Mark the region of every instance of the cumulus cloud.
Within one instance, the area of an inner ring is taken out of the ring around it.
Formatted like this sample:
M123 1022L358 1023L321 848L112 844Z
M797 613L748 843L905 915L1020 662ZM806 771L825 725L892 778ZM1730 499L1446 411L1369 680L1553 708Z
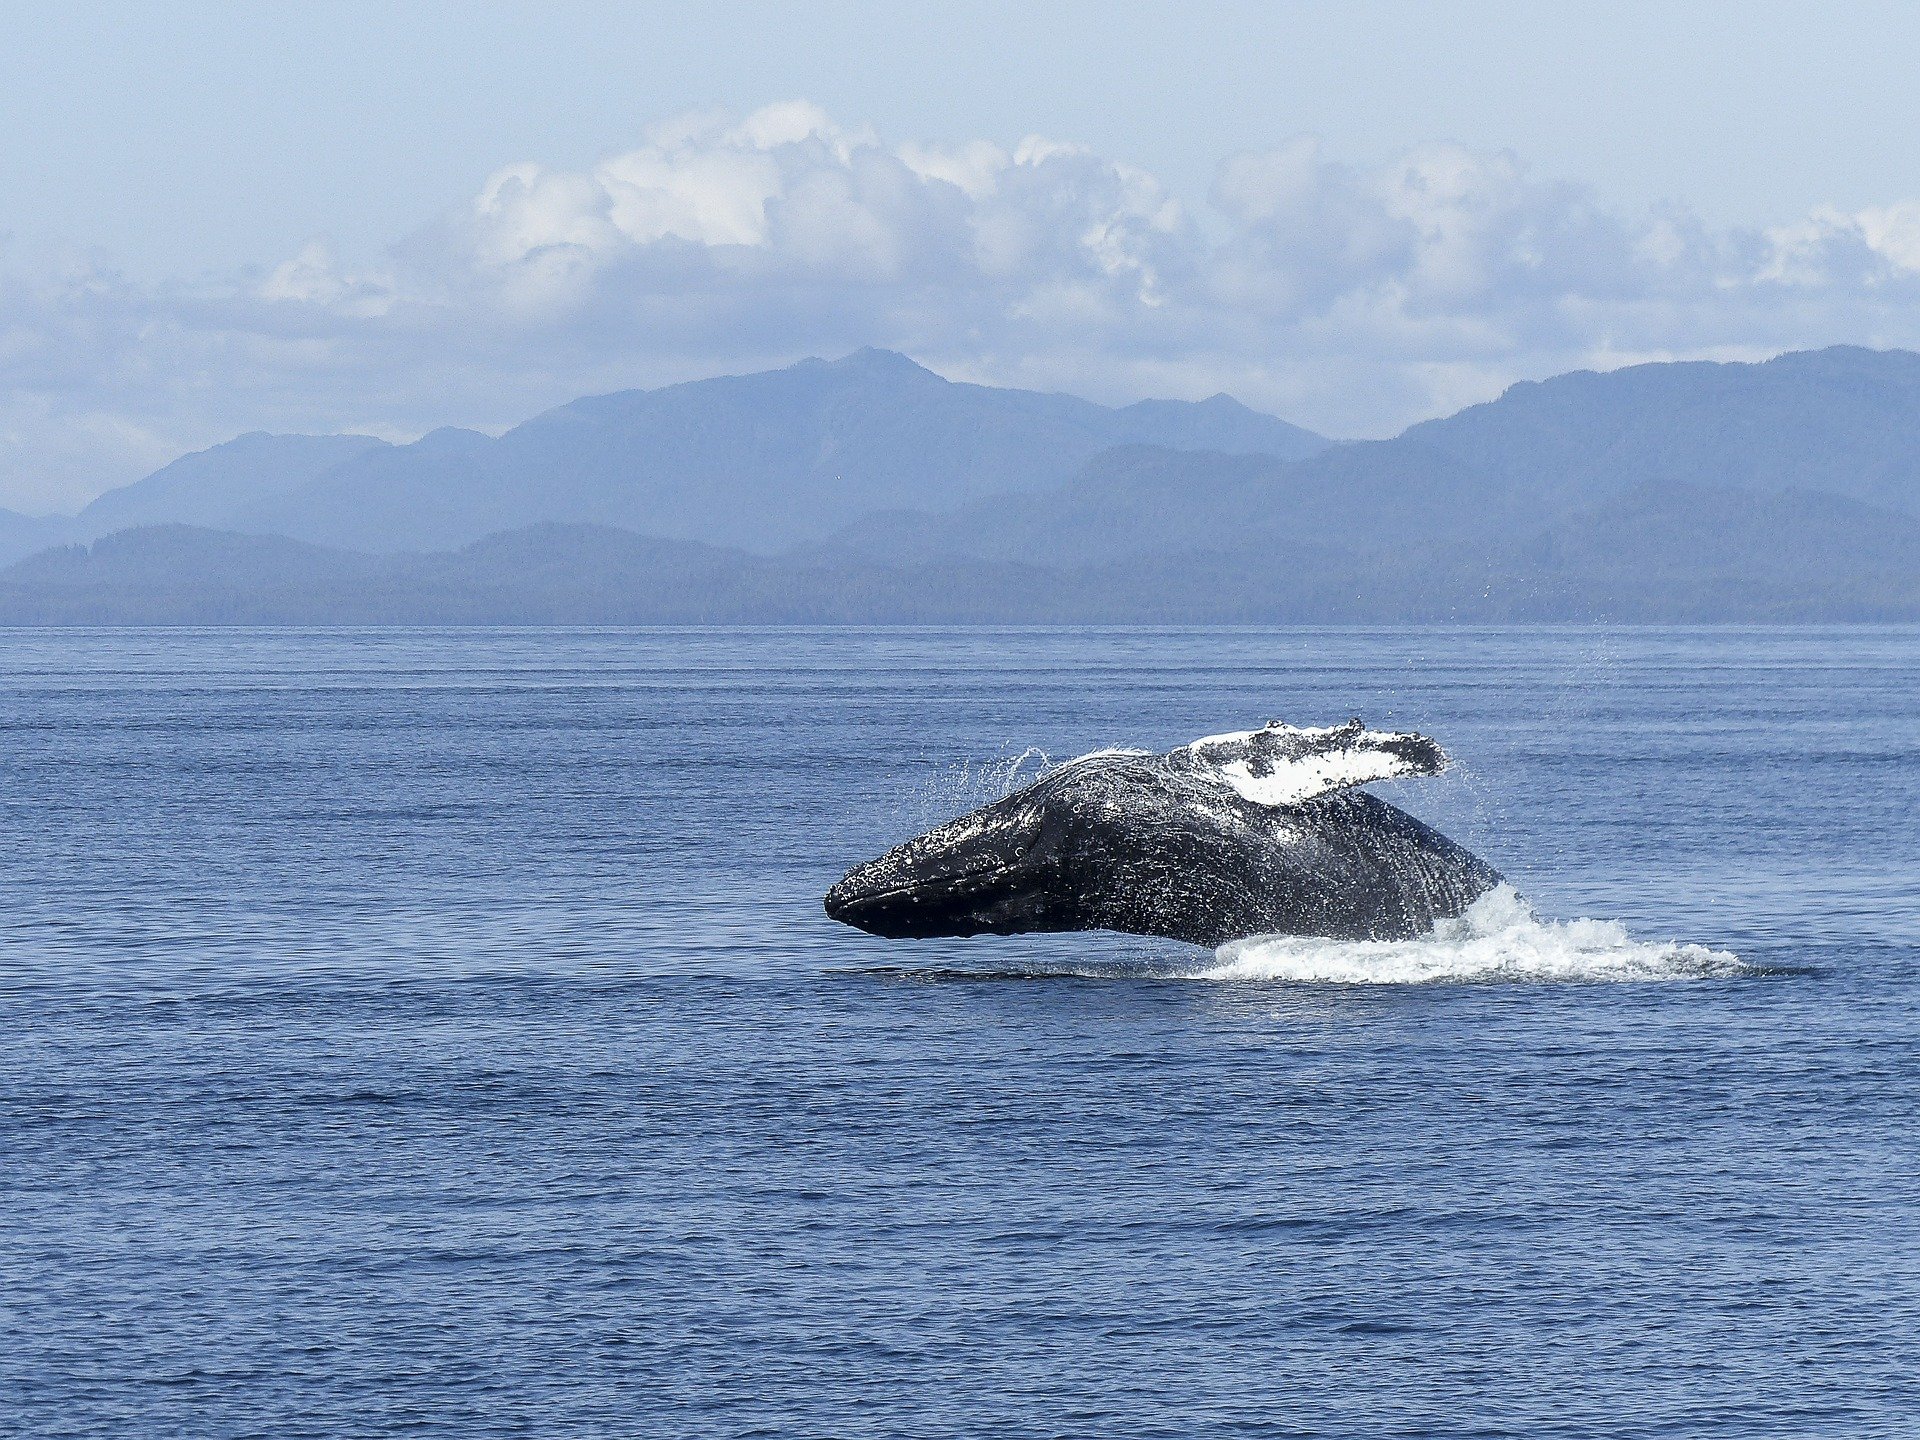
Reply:
M1320 430L1370 436L1490 395L1515 379L1654 358L1743 357L1836 342L1920 344L1920 201L1899 198L1852 213L1826 209L1767 228L1715 231L1683 208L1623 215L1578 185L1537 176L1515 155L1427 144L1375 165L1350 164L1310 137L1226 157L1198 214L1143 170L1058 140L932 142L889 139L796 101L745 114L693 113L654 125L634 148L582 171L516 162L488 177L471 199L368 262L349 263L321 241L219 283L135 286L96 262L33 266L0 257L0 503L39 508L74 503L186 449L258 427L414 433L444 422L500 426L580 393L748 368L873 344L901 349L954 376L1066 389L1110 400L1229 391Z

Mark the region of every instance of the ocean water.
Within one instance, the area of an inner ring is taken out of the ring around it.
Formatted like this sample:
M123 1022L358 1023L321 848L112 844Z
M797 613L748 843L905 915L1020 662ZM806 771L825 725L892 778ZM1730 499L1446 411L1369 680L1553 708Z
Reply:
M0 1433L28 1436L1915 1436L1920 1430L1920 630L0 632ZM1460 762L1446 778L1375 787L1488 857L1515 883L1447 932L1399 947L1256 941L1212 951L1110 935L885 943L829 923L818 896L846 867L1060 759L1109 743L1161 747L1273 717L1323 724L1351 716L1439 736Z

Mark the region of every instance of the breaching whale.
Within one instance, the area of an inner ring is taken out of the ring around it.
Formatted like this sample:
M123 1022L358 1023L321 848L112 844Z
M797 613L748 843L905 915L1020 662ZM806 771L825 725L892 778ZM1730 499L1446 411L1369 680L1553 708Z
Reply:
M1403 811L1354 787L1386 778L1438 774L1449 761L1439 745L1425 736L1371 731L1355 720L1336 727L1296 727L1275 721L1258 730L1206 737L1164 754L1108 749L1069 761L1017 792L927 832L848 872L824 897L829 916L875 935L901 938L1105 929L1209 945L1266 933L1352 939L1409 939L1464 910L1503 878L1481 859Z

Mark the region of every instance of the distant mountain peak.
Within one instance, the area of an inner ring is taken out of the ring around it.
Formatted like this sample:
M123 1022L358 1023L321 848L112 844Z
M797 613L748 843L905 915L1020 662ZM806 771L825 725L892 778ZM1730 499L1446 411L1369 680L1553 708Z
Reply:
M1544 393L1556 394L1638 380L1662 385L1702 377L1739 384L1744 377L1835 375L1872 382L1904 383L1920 366L1920 354L1897 348L1878 349L1854 344L1837 344L1829 347L1787 351L1759 360L1719 360L1703 359L1651 360L1612 369L1582 368L1536 379L1523 379L1506 386L1497 400L1470 407L1456 414L1468 414L1508 399ZM1416 424L1408 430L1445 423L1457 416L1448 416Z
M837 371L921 376L937 379L941 378L905 354L873 346L865 346L836 360L823 362L827 368Z
M1842 344L1811 351L1789 351L1762 362L1759 367L1790 374L1798 373L1855 376L1877 381L1892 380L1899 384L1920 370L1920 354L1898 348L1876 349L1860 345Z
M1162 398L1145 398L1120 408L1125 412L1143 413L1156 412L1183 412L1202 415L1243 417L1252 416L1267 420L1277 418L1256 410L1223 391L1198 401L1185 401Z
M493 438L483 432L464 427L444 426L428 432L412 443L416 447L434 447L461 448L488 442Z
M215 453L236 448L259 448L290 445L322 445L379 446L387 443L375 437L351 432L330 433L282 432L252 430L181 457L186 460L194 455Z

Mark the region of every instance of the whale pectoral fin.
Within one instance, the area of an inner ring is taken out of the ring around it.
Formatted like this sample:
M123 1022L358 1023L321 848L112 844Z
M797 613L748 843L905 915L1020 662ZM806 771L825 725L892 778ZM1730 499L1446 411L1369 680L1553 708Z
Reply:
M1259 730L1206 737L1176 751L1170 758L1227 786L1249 801L1268 806L1295 806L1331 792L1384 779L1437 775L1448 765L1447 755L1435 741L1418 733L1373 732L1355 718L1343 725L1327 727L1294 727L1275 720Z

